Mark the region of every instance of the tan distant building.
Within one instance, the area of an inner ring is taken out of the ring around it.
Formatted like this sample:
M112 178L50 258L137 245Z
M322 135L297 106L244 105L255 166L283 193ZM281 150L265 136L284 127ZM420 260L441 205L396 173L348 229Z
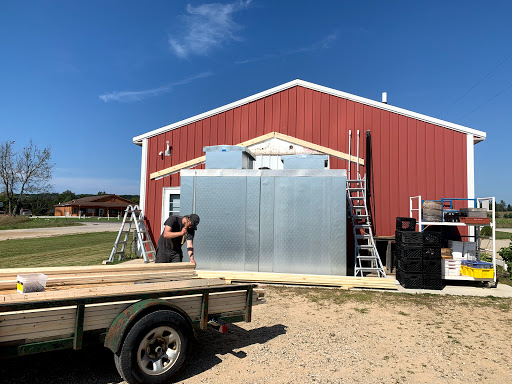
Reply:
M135 203L114 194L107 195L102 195L90 196L73 200L55 205L55 216L89 216L102 217L123 215L125 210L128 205L135 205Z

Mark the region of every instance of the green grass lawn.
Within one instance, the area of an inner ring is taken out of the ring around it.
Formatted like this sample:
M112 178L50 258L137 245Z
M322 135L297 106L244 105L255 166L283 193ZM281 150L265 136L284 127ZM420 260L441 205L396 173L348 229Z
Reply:
M68 217L61 217L61 216L46 218L34 218L31 220L48 220L52 221L73 222L99 222L97 221L104 222L122 222L123 218L123 214L118 221L117 216L108 218L106 217L95 217L79 218L78 216Z
M115 241L117 233L111 232L101 232L53 237L0 241L0 268L44 267L55 266L73 266L101 264L102 261L108 259Z
M512 228L512 218L496 218L496 227L499 228Z
M512 237L512 233L497 231L495 233L497 241L498 240L502 240L511 239Z
M81 223L77 222L79 220L72 221L53 219L42 219L32 218L20 216L11 217L7 216L2 216L0 219L0 230L24 229L35 228L63 227L71 226L82 225Z

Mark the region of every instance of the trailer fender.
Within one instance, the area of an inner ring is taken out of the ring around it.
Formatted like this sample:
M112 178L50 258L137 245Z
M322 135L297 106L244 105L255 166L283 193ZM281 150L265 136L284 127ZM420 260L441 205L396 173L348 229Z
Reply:
M170 310L176 312L182 316L190 326L191 334L194 334L194 331L191 318L189 317L187 313L180 308L164 300L158 299L145 299L133 304L118 315L109 328L105 339L104 346L110 349L113 353L117 353L121 348L125 337L128 332L139 319L152 312L159 310Z

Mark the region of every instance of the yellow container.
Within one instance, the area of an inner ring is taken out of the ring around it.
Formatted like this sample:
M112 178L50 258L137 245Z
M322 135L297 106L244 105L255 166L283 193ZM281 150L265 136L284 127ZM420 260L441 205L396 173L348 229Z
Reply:
M493 278L494 276L494 269L487 269L475 268L477 269L470 268L473 269L473 275L471 275L475 278Z
M470 270L471 269L464 265L461 265L461 275L472 276L472 275Z

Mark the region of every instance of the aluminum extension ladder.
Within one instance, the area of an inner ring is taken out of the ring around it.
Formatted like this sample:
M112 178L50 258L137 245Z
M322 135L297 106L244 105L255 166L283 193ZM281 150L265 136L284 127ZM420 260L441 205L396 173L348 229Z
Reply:
M156 252L146 227L142 213L138 205L133 206L129 205L125 211L125 213L121 227L119 231L114 245L107 263L111 263L114 262L115 256L119 255L118 260L123 260L129 240L132 224L135 224L135 231L134 236L137 240L138 246L138 252L143 256L145 264L146 263L153 261L156 255Z
M347 180L346 188L349 207L349 213L351 217L355 246L355 263L354 276L364 277L366 273L375 273L380 277L387 277L377 250L373 237L369 212L367 208L366 193L366 175L361 179L358 174L358 178L354 180Z

